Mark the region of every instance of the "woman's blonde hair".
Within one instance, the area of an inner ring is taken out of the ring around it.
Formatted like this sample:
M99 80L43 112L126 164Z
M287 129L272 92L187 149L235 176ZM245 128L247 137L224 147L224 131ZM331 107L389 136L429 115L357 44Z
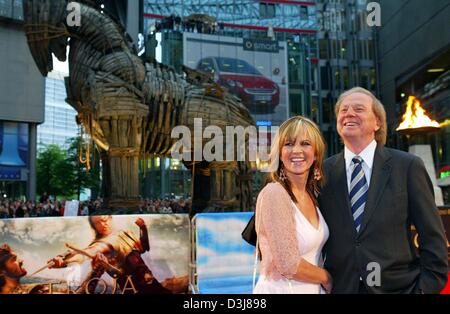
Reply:
M288 179L282 180L280 177L280 171L283 166L280 160L282 148L288 140L296 139L299 136L304 136L309 140L310 140L314 150L315 160L309 171L306 188L308 193L316 204L317 206L316 199L320 188L324 182L323 163L325 148L325 142L321 133L317 125L311 120L302 116L296 116L289 119L282 124L276 133L269 157L270 162L269 169L269 182L278 182L286 189L294 202L298 202L297 201L292 191L290 183ZM315 181L314 174L316 168L321 178Z
M337 117L343 100L345 97L355 93L360 93L364 94L368 96L372 99L372 109L379 123L380 128L375 133L375 140L380 146L384 146L386 144L387 132L387 122L386 113L383 104L369 91L361 87L355 87L341 94L338 99L335 108L335 113Z

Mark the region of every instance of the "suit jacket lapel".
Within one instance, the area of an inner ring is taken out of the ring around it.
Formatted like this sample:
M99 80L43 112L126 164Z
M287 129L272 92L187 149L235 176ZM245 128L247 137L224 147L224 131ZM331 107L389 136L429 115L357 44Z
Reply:
M374 161L371 178L369 189L368 198L364 210L363 218L361 228L358 234L359 237L364 231L369 221L379 202L390 176L391 171L390 156L389 152L379 145L378 144L375 152Z
M334 171L333 180L334 181L332 185L334 188L336 203L337 201L336 208L337 208L342 210L342 214L348 218L348 221L353 228L354 222L351 210L348 188L346 171L344 155L342 152L336 159L333 170ZM356 229L352 228L355 234L356 234Z

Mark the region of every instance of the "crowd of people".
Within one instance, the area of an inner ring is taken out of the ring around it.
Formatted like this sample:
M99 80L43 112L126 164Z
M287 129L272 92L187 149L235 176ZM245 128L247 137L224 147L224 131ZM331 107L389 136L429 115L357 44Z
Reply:
M140 207L140 212L145 214L152 213L159 213L163 214L172 213L188 213L191 206L191 199L186 199L180 198L182 199L146 199L142 201L142 205Z
M31 200L22 200L0 199L0 219L13 218L36 217L47 217L64 216L66 200L51 199L45 194L35 201ZM191 199L143 199L139 207L139 214L161 214L184 213L189 213L191 203ZM97 212L101 212L103 201L100 197L98 199L80 202L79 205L78 215L81 216L93 215Z
M33 201L13 200L5 199L0 202L0 218L4 219L7 218L41 217L56 216L63 216L64 212L64 201L53 201L49 200L43 203L37 201Z

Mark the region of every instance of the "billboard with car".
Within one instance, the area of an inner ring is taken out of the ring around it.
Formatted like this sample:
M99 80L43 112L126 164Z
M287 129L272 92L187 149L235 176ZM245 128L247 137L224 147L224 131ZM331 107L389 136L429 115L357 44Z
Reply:
M250 111L256 121L271 121L271 125L280 125L288 116L288 84L286 43L276 41L247 39L198 33L185 33L183 39L184 64L189 67L210 74L214 81L224 87L231 93L238 97Z

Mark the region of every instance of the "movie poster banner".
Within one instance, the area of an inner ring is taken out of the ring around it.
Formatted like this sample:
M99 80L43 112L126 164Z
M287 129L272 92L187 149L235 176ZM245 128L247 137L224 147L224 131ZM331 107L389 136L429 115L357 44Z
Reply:
M0 220L0 294L163 294L187 293L189 281L188 275L190 252L190 227L188 215L176 214L172 215L140 215L40 218L29 218Z

